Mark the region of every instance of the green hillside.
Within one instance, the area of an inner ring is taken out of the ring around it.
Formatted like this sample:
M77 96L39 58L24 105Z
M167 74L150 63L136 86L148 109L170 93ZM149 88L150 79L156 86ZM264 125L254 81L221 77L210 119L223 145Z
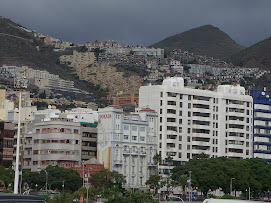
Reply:
M187 31L167 38L151 46L157 48L164 48L167 54L174 49L180 49L184 51L188 51L193 53L197 55L203 55L216 58L223 59L233 54L238 52L245 48L238 44L233 40L225 33L218 28L211 25L207 25L196 28Z
M263 40L258 43L239 52L229 57L229 61L236 65L246 67L257 67L267 69L271 69L271 36L270 38Z

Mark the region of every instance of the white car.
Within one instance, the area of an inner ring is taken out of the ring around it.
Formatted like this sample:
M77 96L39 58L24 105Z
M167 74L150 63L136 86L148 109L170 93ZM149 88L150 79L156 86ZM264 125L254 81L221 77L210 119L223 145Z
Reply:
M205 203L251 203L255 202L256 203L256 201L243 200L227 199L206 199L202 202ZM259 203L258 201L257 203Z

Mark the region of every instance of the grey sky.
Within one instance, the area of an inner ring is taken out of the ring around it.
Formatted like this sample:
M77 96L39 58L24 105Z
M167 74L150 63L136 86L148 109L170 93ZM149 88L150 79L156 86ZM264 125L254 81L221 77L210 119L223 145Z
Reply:
M218 27L232 37L237 43L248 46L271 36L271 0L0 0L0 15L8 18L24 26L66 41L70 41L76 43L83 43L88 41L103 40L113 40L127 44L138 45L149 45L159 41L166 37L203 25L210 24Z

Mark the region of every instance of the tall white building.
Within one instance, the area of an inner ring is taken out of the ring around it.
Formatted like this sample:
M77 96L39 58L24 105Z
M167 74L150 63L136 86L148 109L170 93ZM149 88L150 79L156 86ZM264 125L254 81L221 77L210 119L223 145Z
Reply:
M104 164L104 167L112 171L114 170L124 175L126 180L125 188L146 188L145 183L149 178L150 174L155 174L155 165L152 158L157 153L156 149L157 145L157 114L152 109L143 109L139 110L135 113L131 113L128 115L124 115L123 109L119 106L111 106L103 109L99 109L98 114L99 116L98 133L97 158L100 163Z
M158 128L158 150L164 160L168 155L174 159L173 164L176 165L186 162L190 159L196 157L202 153L206 154L210 157L215 157L224 156L239 159L249 158L252 157L252 152L253 128L252 97L245 94L245 88L238 86L222 85L218 87L217 91L211 91L185 88L183 78L170 78L163 81L163 85L145 86L141 87L139 93L139 108L148 107L158 112L159 125Z

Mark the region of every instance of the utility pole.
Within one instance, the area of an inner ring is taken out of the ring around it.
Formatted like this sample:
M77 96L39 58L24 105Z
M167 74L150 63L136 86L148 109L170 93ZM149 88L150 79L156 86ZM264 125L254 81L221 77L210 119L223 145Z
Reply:
M14 194L18 194L19 175L19 164L20 148L20 138L21 140L20 134L21 122L20 124L21 110L21 94L22 94L20 90L19 99L19 106L18 110L19 112L18 119L18 123L17 138L16 155L15 173L14 184Z
M193 201L192 200L192 194L191 181L191 177L192 171L188 171L189 175L189 186L190 190L189 195L189 202Z
M231 178L230 189L230 195L232 195L232 180L236 179L235 178Z

